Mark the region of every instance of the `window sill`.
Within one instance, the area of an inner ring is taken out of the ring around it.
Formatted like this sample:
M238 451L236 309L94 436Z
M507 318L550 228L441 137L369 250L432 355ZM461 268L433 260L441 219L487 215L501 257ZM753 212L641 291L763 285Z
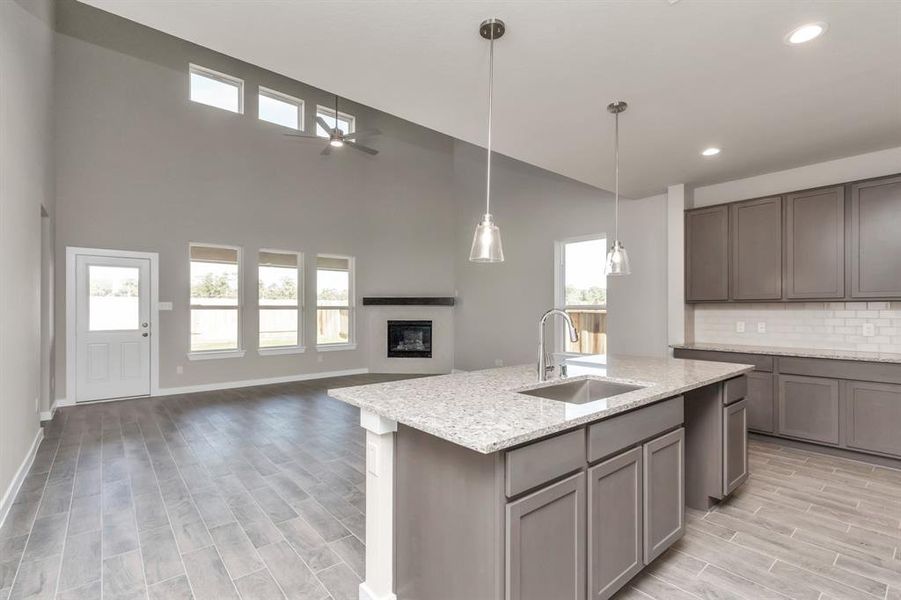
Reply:
M292 347L276 347L258 348L257 353L262 356L287 355L305 353L306 348L302 346L294 346Z
M344 351L355 350L357 347L356 343L347 343L345 344L329 344L317 345L316 348L317 352Z
M240 358L245 355L245 350L229 350L227 351L210 351L188 352L187 357L190 361L219 359Z

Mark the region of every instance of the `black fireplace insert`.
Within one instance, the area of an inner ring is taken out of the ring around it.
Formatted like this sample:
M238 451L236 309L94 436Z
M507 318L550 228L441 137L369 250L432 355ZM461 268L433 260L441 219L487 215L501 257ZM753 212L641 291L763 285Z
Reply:
M432 358L432 321L422 320L388 320L387 325L387 356L401 358Z

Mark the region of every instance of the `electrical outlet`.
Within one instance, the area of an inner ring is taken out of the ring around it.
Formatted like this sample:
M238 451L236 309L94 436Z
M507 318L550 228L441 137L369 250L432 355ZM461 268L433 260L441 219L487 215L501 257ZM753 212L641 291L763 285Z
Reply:
M495 359L494 363L496 367L503 367L504 365L504 361L501 359Z
M736 321L735 324L735 329L736 333L744 333L746 329L746 325L744 321Z
M762 321L758 321L760 322L757 322L757 332L760 333L766 333L766 322Z
M864 323L862 329L862 335L868 337L875 336L875 325L872 323Z
M183 367L184 366L179 364L179 365L176 366L176 373L179 375L183 374L184 370Z

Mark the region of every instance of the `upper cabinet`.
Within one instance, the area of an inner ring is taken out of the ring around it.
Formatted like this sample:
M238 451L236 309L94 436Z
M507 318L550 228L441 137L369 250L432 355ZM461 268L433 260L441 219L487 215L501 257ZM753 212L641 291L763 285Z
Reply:
M737 300L761 300L782 299L782 197L773 197L730 204L732 257L731 286L731 298Z
M843 185L830 188L790 194L785 197L785 254L784 289L786 299L843 298L845 294L845 272L844 268L845 254L845 197Z
M728 229L729 225L727 204L687 211L685 217L686 262L685 266L686 280L686 302L714 301L724 301L728 299Z
M845 300L864 299L901 300L901 179L900 175L689 210L685 214L685 299L687 303L710 302Z
M851 296L855 298L901 298L901 209L901 176L852 184L850 188L850 251Z

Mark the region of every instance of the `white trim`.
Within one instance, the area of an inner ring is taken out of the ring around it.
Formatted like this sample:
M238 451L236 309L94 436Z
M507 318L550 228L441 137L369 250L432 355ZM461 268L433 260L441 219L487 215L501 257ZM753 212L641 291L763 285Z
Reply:
M258 348L257 351L259 355L264 356L285 355L292 354L300 354L305 352L306 348L303 346L295 346L291 347L272 347Z
M286 127L297 131L304 131L305 107L304 100L276 90L260 85L258 88L258 107L257 116L258 120L280 126L284 127L286 126L261 118L259 112L259 96L264 96L270 99L293 105L298 108L298 121L295 128Z
M244 114L244 92L245 92L243 80L234 76L192 63L189 63L188 92L188 97L189 101L206 106L208 106L236 114ZM225 84L237 87L238 91L238 109L236 112L216 106L196 101L191 98L191 93L190 76L196 74Z
M364 599L386 600L396 598L394 593L395 549L395 501L394 497L395 475L395 433L397 429L397 422L374 413L366 409L360 409L360 425L366 432L366 487L365 492L366 516L365 580L359 585L359 598Z
M59 398L55 399L51 406L49 411L42 411L40 414L40 419L42 423L48 421L52 420L57 410L62 407L69 406L73 405L75 403L69 401L65 398Z
M280 383L286 383L362 374L370 373L368 368L358 368L335 371L307 373L268 378L222 382L165 388L159 390L158 396L164 396L197 392L239 388Z
M76 399L77 373L76 365L77 347L76 331L77 327L76 301L77 297L75 268L77 255L146 259L150 261L150 307L149 311L151 327L150 346L150 396L157 395L159 390L159 337L158 333L159 315L159 256L157 252L150 252L66 246L66 287L65 292L66 312L66 393L74 405Z
M26 476L32 465L41 442L43 439L43 428L39 427L31 446L6 490L0 503L0 529L2 529L11 507L23 483Z
M317 345L316 348L317 352L347 351L356 350L358 345L355 343L349 343L347 344L329 344Z
M237 358L241 358L245 356L246 351L242 349L237 350L212 351L204 351L190 352L186 353L187 359L191 361L206 360Z

